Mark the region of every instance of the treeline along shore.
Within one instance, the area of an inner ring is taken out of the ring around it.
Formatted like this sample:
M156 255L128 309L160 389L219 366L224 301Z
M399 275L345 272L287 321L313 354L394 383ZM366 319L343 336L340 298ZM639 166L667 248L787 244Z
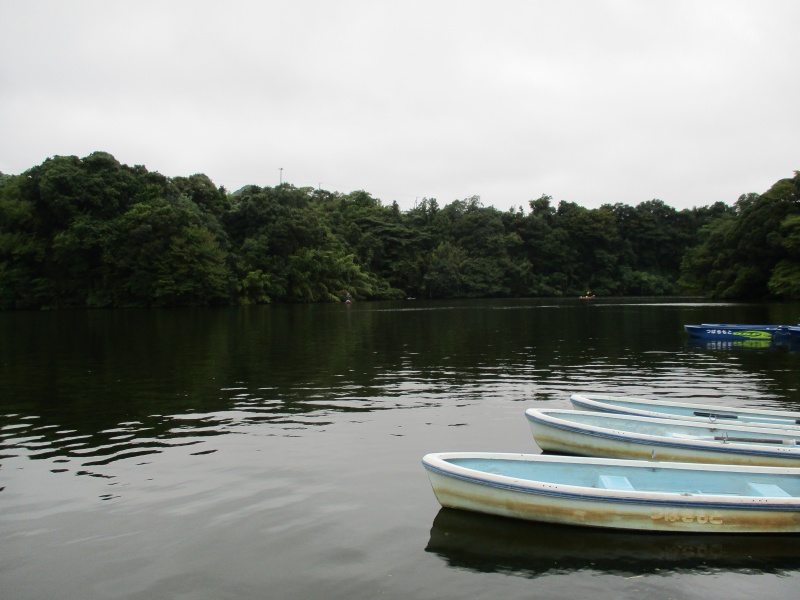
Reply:
M526 297L612 296L695 294L722 299L800 299L800 173L778 181L765 193L744 193L732 206L721 202L679 211L656 199L631 206L620 203L590 209L545 195L505 212L483 205L477 196L441 205L433 198L422 199L413 209L402 212L396 202L387 206L364 190L345 194L284 184L273 187L246 186L231 194L202 174L170 178L139 165L126 166L104 151L84 156L54 156L18 175L0 175L0 309L95 308L250 304L276 302L337 302L350 295L355 299Z

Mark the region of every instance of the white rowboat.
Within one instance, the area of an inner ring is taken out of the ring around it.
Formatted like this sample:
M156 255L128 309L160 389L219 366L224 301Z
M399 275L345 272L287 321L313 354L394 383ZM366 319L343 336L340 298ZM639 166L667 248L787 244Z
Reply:
M571 396L572 405L578 410L642 416L659 418L687 420L702 423L728 424L775 428L788 428L800 431L800 412L796 412L746 408L738 408L715 405L673 402L665 400L654 400L641 398L588 394L575 394Z
M800 467L800 431L730 425L719 421L714 424L693 422L684 420L553 409L527 409L526 416L536 442L543 451L587 456L667 461L762 466Z
M800 469L670 463L543 455L454 452L428 454L422 459L434 492L441 506L529 520L572 525L653 531L723 533L800 533Z

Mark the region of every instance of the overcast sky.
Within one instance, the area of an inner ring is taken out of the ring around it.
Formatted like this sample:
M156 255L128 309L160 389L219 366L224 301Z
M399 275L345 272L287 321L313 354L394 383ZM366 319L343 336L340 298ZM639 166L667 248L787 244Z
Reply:
M272 187L281 181L346 193L362 188L387 205L396 200L404 211L426 196L443 204L477 195L485 205L505 210L546 194L591 208L619 202L631 205L657 198L678 209L734 201L743 193L763 191L800 168L800 3L796 0L348 0L154 0L0 0L0 172L18 174L54 155L85 156L98 149L112 153L121 163L141 165L170 177L204 173L231 192L247 184Z

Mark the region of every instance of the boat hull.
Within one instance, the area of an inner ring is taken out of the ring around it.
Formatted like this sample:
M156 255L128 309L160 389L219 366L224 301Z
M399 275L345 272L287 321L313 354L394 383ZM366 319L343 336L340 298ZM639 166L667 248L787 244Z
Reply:
M572 404L578 410L617 414L642 416L656 418L678 419L707 424L725 423L774 428L784 428L800 432L800 412L728 407L716 405L685 403L630 397L620 397L604 395L582 394L573 394L570 398Z
M729 324L701 324L697 325L685 325L685 330L691 337L710 340L741 341L762 341L768 343L775 340L789 337L789 327L781 325L751 325Z
M582 456L680 462L756 466L800 467L800 446L796 445L798 434L787 430L739 427L713 427L674 420L622 415L608 415L580 411L554 410L537 411L529 409L526 414L533 436L538 446L545 452ZM792 443L788 444L778 441L767 444L740 443L733 440L749 437L759 439L779 440L785 438ZM653 422L653 432L631 431L630 427L639 426L648 421ZM573 417L584 422L573 421Z
M478 472L471 473L457 472L432 461L429 454L423 460L434 492L440 504L444 507L554 524L649 531L711 533L800 533L800 499L794 498L786 502L764 498L762 503L742 504L739 498L726 499L720 496L702 498L693 494L631 492L623 493L586 487L521 481L512 477L487 477ZM651 468L655 463L643 463L642 468ZM565 459L569 457L547 457Z

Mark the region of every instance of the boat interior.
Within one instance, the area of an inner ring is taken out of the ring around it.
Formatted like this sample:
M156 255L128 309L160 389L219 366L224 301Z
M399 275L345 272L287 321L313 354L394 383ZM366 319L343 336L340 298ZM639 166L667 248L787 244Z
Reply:
M800 498L800 477L796 474L781 473L768 469L761 473L751 470L739 470L727 468L709 469L707 464L692 469L692 465L677 466L678 463L656 463L652 466L614 465L603 465L577 462L573 463L491 458L445 458L446 462L481 473L489 473L524 481L622 491L635 491L665 493L723 495Z

